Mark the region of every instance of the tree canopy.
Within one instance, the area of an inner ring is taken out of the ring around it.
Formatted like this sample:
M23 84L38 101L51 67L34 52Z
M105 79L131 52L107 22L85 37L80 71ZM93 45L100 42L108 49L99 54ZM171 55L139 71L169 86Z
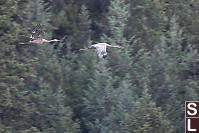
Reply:
M187 100L199 100L199 56L198 52L199 48L199 24L199 4L198 0L121 0L84 0L80 1L72 0L36 0L32 1L18 0L0 0L0 133L180 133L184 132L184 102ZM32 30L39 23L44 31L44 39L59 38L61 42L37 44L26 44L30 39L30 34ZM93 44L103 42L113 45L120 45L124 47L123 49L115 49L107 48L107 56L102 59L98 59L95 50L79 51L79 49L88 47Z

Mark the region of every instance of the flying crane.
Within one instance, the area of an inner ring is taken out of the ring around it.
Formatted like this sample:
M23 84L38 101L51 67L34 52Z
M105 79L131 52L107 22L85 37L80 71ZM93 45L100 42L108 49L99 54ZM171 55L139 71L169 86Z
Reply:
M38 25L33 29L31 36L30 37L31 40L27 43L37 44L41 44L45 43L56 42L61 41L57 39L47 40L43 38L44 34L44 33L40 24L36 24ZM19 43L22 44L27 44L25 43Z
M107 47L120 48L124 48L122 46L118 45L111 45L107 43L96 43L98 44L94 44L89 47L84 49L80 49L80 51L92 49L94 49L100 59L107 55L106 49Z

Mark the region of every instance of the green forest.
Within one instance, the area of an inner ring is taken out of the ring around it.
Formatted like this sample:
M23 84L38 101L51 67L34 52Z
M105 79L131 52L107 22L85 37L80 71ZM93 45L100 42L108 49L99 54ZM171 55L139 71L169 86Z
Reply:
M184 104L186 100L199 100L199 0L0 0L0 133L183 133L185 129L185 108ZM44 32L44 38L50 40L56 38L62 40L59 42L36 44L20 44L28 42L32 31L37 24L41 25ZM102 42L108 43L112 45L121 45L123 49L111 48L107 48L108 55L100 60L94 50L80 51L78 50Z

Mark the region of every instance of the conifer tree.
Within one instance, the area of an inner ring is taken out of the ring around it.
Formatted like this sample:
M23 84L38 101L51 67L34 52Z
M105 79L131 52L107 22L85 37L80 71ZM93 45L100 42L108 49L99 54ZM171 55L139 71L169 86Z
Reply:
M165 62L165 72L164 77L165 75L165 81L161 84L170 91L165 94L169 94L167 100L166 104L165 108L171 121L173 124L177 122L179 124L174 127L174 131L177 132L182 132L184 128L184 120L183 113L183 112L179 111L184 109L183 105L184 101L189 100L193 100L198 98L197 88L196 84L199 82L193 78L186 70L190 70L189 66L194 64L195 57L198 57L198 52L195 51L191 48L192 46L183 49L183 41L184 39L182 35L183 33L182 29L178 25L176 16L171 17L169 36L165 42L161 44L163 44L165 50L164 52L162 51L165 55L161 57L166 57L164 62ZM168 104L168 103L172 103L173 104ZM194 70L193 67L192 70Z
M138 61L134 64L134 68L131 74L134 74L135 79L134 84L135 82L138 88L140 89L136 91L139 95L141 90L145 89L143 88L148 88L152 95L153 100L155 101L158 106L162 107L163 111L165 111L168 115L168 117L174 126L176 122L179 124L174 127L174 132L183 132L184 121L183 112L180 110L183 110L184 101L190 99L190 100L197 99L198 95L196 92L197 88L197 82L192 76L187 73L189 69L190 64L194 64L195 57L199 54L191 48L185 49L183 51L183 42L182 31L176 21L176 17L175 16L171 19L170 28L171 26L168 37L162 37L160 44L155 46L152 52L141 56Z
M199 22L199 18L197 16L198 12L199 12L197 8L199 5L198 1L196 0L189 1L183 0L185 1L175 0L171 1L165 0L163 0L163 7L165 10L166 15L171 19L173 16L174 15L178 16L178 20L179 26L183 28L184 31L183 36L183 47L186 47L188 43L189 44L190 44L198 50L198 46L197 44L199 40L198 39L196 36L198 35L198 30L199 28L197 24Z
M87 7L89 10L90 18L92 23L91 27L92 31L91 39L95 41L94 43L99 42L102 35L106 30L106 24L104 23L108 22L106 20L106 16L105 18L109 5L110 5L110 1L96 0L93 1L87 0L83 2L87 5Z
M31 54L37 58L38 63L35 68L36 70L36 80L34 84L30 87L32 91L31 94L31 98L36 105L36 110L33 114L30 120L33 126L23 132L31 132L35 131L47 133L48 132L56 132L60 133L64 132L75 133L80 132L79 128L79 124L72 120L73 116L72 110L66 103L67 95L64 93L66 88L65 87L62 68L62 59L58 58L57 54L59 54L59 48L55 50L53 44L45 44L41 45L36 45L32 46L30 50L32 50ZM36 23L41 23L43 29L45 33L45 38L51 38L52 34L50 23L51 14L47 8L45 8L45 3L41 0L37 0L29 3L30 8L26 15L27 20L24 24L25 26L29 26L29 22L36 26ZM45 32L47 28L49 28L49 32Z
M99 69L96 73L95 77L92 81L92 86L90 85L89 89L86 91L85 92L84 104L85 108L83 111L84 115L84 120L87 125L90 132L101 132L102 128L105 123L103 120L111 111L114 103L111 102L113 102L110 95L111 95L111 90L113 89L112 84L112 80L110 74L106 68L105 70L105 62L103 61L104 62L101 61L98 69Z
M78 33L78 14L81 7L78 7L75 0L62 0L58 1L54 1L54 5L56 5L52 7L52 13L53 11L52 20L51 18L53 25L55 25L56 26L54 31L53 32L53 36L55 36L59 38L63 38L61 37L66 36L70 38L71 38L71 42L72 44L71 46L72 50L77 50L78 48L77 44L72 42L74 42L77 39L76 36ZM63 45L63 49L68 46Z
M55 57L51 57L51 58L42 68L43 70L46 69L45 71L40 70L39 85L40 91L35 92L35 94L34 99L38 101L36 101L38 109L37 113L35 115L35 122L42 132L43 131L47 132L49 130L54 130L54 132L63 133L61 132L66 132L75 133L79 132L79 127L78 123L77 123L72 120L73 114L70 108L71 107L66 106L65 100L66 101L67 100L67 96L65 95L64 90L63 82L62 67L59 63Z
M65 86L65 92L69 97L66 103L70 105L74 112L74 118L81 119L82 103L83 91L88 88L88 84L90 83L90 79L93 77L93 73L95 68L96 60L97 59L94 55L94 52L90 51L76 52L81 48L87 47L92 44L90 40L91 34L90 28L91 24L90 19L86 6L83 5L79 13L78 18L78 33L72 37L66 37L65 44L61 46L59 44L58 48L62 51L64 51L60 54L63 55L61 59L62 69L64 77L63 78L64 82L63 86ZM67 45L67 48L62 49L64 45ZM66 51L63 50L65 49Z
M106 14L106 18L108 22L107 27L106 26L107 32L101 37L101 41L109 43L113 45L122 45L124 48L121 53L117 48L117 50L111 49L108 56L109 64L111 67L114 75L116 75L123 78L128 71L130 67L131 61L130 62L128 47L129 49L129 42L124 36L124 32L128 17L129 17L129 13L127 9L127 4L126 6L125 1L116 0L112 0L108 9L109 9L108 13Z
M78 33L73 37L77 39L73 42L77 45L78 45L78 49L82 48L83 47L88 46L89 42L91 38L91 22L90 18L89 13L85 5L84 4L81 8L79 15L78 29Z
M127 26L125 34L128 37L126 38L131 38L133 35L137 39L139 43L136 44L136 48L139 49L152 50L154 45L155 45L160 42L160 37L165 30L166 27L168 23L168 18L165 13L163 6L164 6L161 1L162 0L154 0L156 1L150 0L129 0L129 7L130 15Z
M120 87L115 87L114 82L115 78L114 80L111 76L110 70L104 68L107 63L105 62L107 61L101 61L97 67L97 71L95 73L94 79L91 80L91 84L89 86L88 90L85 90L84 105L83 114L82 112L84 122L85 122L90 133L91 132L98 132L102 133L115 132L121 132L122 127L120 124L123 119L125 114L130 113L133 106L133 101L135 98L133 94L133 89L130 83L126 80L121 81Z
M124 121L123 122L125 128L123 129L128 133L168 133L172 133L172 127L169 121L159 107L156 107L156 105L153 101L151 97L148 93L146 89L143 93L142 97L135 103L133 114L127 115Z
M0 4L0 10L1 14L0 19L0 46L1 46L0 51L0 78L1 76L0 83L0 114L1 112L0 118L1 128L2 132L10 132L19 131L30 126L28 122L28 116L32 114L35 109L34 107L34 103L30 100L29 96L29 92L25 88L27 84L31 84L32 80L35 76L34 73L32 60L28 60L25 58L21 58L18 53L16 47L17 43L19 40L19 36L20 26L18 23L21 14L20 10L19 5L21 1L19 0L15 1L10 0L6 1L2 1ZM25 3L21 4L22 5Z

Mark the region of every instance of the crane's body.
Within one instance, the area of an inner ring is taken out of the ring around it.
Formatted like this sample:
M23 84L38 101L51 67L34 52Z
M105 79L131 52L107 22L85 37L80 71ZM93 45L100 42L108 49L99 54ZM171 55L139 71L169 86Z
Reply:
M41 44L49 41L45 39L36 39L34 40L30 40L29 43L37 44Z
M61 41L56 39L50 40L42 39L38 39L36 40L30 40L29 43L38 44L48 43L52 42Z
M109 47L122 48L121 46L117 45L111 45L107 43L96 43L98 44L94 44L89 47L86 49L79 49L81 50L94 49L96 52L99 58L102 58L107 55L107 53L106 48Z

